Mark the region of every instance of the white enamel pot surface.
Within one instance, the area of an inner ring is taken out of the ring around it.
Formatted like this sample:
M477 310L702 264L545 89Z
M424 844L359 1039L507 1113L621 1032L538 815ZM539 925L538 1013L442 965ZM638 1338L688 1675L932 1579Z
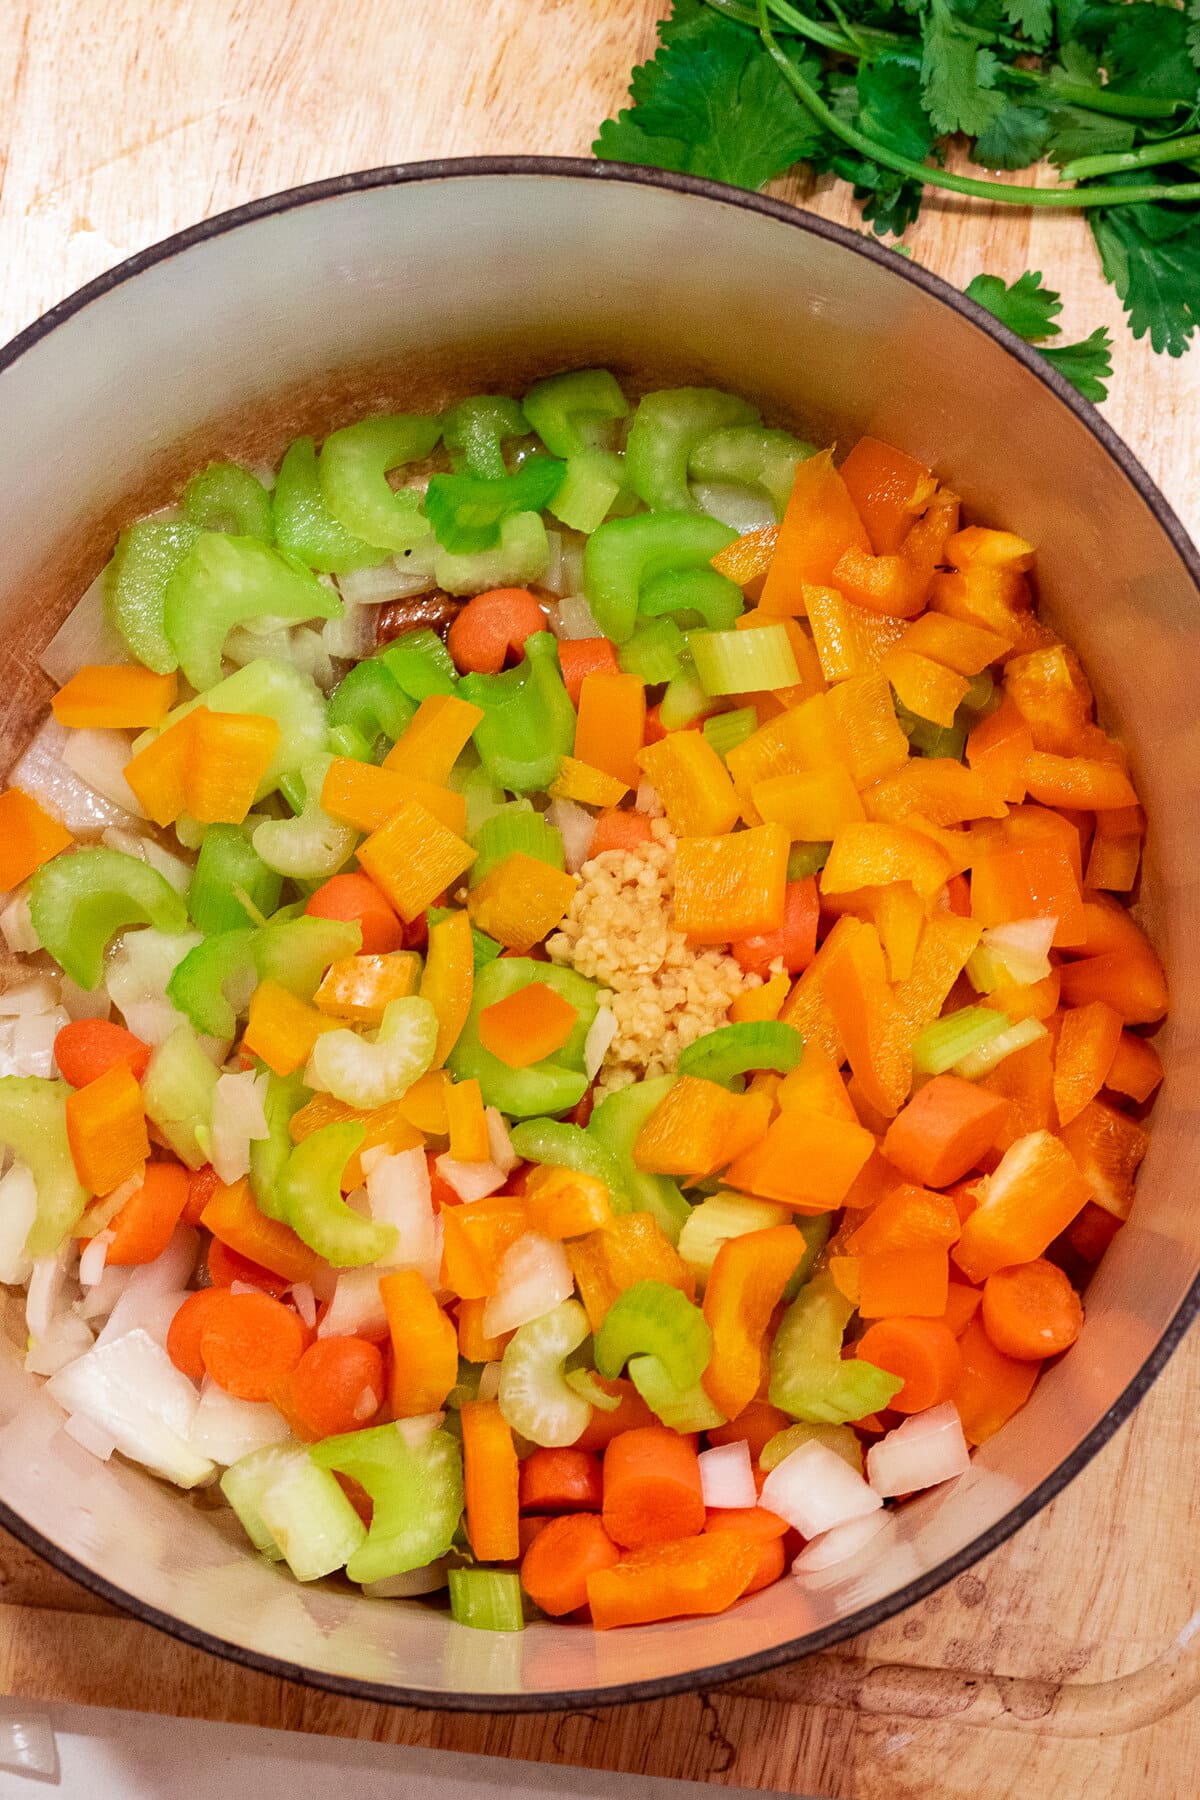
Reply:
M251 1552L231 1515L115 1461L102 1466L60 1431L61 1418L7 1345L0 1355L0 1522L64 1571L161 1629L262 1670L378 1700L504 1711L644 1698L764 1669L866 1628L939 1587L1028 1520L1083 1466L1135 1405L1190 1322L1200 1299L1200 1212L1194 1204L1199 1007L1196 921L1200 857L1200 562L1164 500L1101 418L1032 353L946 284L866 240L771 201L689 180L586 163L518 159L381 169L256 202L143 253L65 302L0 353L0 616L4 623L3 738L8 766L50 693L36 653L110 552L117 524L176 493L180 476L217 453L276 455L297 428L316 431L387 404L428 405L471 390L513 388L556 367L607 364L647 381L703 380L745 393L778 419L845 445L867 430L937 466L976 515L1038 543L1043 607L1082 655L1108 722L1125 735L1151 825L1142 909L1171 976L1174 1010L1161 1040L1167 1073L1134 1211L1089 1288L1083 1339L960 1480L903 1508L860 1556L805 1584L788 1578L721 1617L608 1633L541 1623L513 1636L463 1630L428 1603L373 1601L335 1582L304 1588Z

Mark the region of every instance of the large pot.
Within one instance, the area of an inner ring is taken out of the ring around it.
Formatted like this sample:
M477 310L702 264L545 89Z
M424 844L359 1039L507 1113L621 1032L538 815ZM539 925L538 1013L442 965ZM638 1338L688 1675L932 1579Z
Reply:
M476 388L504 388L564 365L606 364L659 382L689 377L734 388L825 441L871 431L934 464L979 514L1037 542L1045 610L1081 653L1109 723L1125 735L1151 825L1143 910L1172 978L1173 1008L1162 1042L1168 1071L1134 1211L1090 1286L1083 1338L961 1480L905 1506L861 1555L814 1583L785 1580L720 1617L610 1633L541 1623L514 1637L464 1630L421 1602L378 1602L331 1583L306 1588L252 1554L230 1514L173 1492L127 1465L98 1463L58 1429L61 1417L7 1346L0 1356L0 1522L57 1566L155 1626L263 1670L374 1699L502 1710L642 1698L767 1668L874 1625L963 1570L1031 1518L1091 1457L1135 1405L1192 1319L1200 1299L1200 1214L1194 1205L1194 1086L1200 1029L1195 920L1199 857L1200 562L1162 497L1099 416L1034 354L943 282L861 238L774 202L698 182L588 163L521 159L420 165L347 177L251 204L142 253L49 313L0 355L0 616L5 621L3 742L8 767L49 697L36 655L109 553L117 524L176 493L177 479L213 453L276 454L296 429L322 430L392 400L421 407Z

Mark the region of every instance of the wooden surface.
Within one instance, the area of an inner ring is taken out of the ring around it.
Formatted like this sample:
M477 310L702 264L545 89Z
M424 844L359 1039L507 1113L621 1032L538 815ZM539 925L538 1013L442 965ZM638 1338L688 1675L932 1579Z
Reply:
M357 1706L253 1676L180 1647L107 1610L6 1540L0 1541L0 1693L66 1699L861 1800L1121 1795L1190 1800L1200 1789L1200 1685L1186 1628L1200 1601L1190 1500L1199 1476L1200 1340L1180 1352L1137 1415L1085 1474L1026 1531L950 1588L835 1656L734 1689L581 1716L478 1720ZM33 7L0 0L0 341L80 284L132 252L201 217L299 181L399 160L499 152L586 153L597 122L622 99L630 66L650 50L658 6L648 0L385 0L366 8L327 0L169 0L39 0ZM1172 363L1130 340L1081 222L949 203L930 205L910 238L917 259L962 284L983 268L1010 278L1037 267L1065 294L1064 329L1080 335L1107 321L1119 346L1107 416L1200 537L1200 352ZM782 182L779 193L858 227L847 190Z

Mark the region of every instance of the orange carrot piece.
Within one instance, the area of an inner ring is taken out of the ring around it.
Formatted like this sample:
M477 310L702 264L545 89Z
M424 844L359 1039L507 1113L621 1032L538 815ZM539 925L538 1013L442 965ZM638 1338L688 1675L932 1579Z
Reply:
M318 888L305 904L305 913L310 916L360 923L362 933L361 952L365 954L384 954L404 947L404 929L398 917L378 887L363 873L351 872L335 875Z
M559 664L564 685L573 705L578 709L583 681L589 676L597 674L616 675L621 673L615 647L605 636L585 639L560 639L558 643Z
M888 1404L893 1410L905 1413L921 1412L952 1397L962 1375L962 1360L957 1339L945 1321L939 1318L893 1317L871 1325L855 1347L856 1356L904 1380L904 1385Z
M704 1529L705 1511L697 1454L689 1440L659 1424L621 1433L605 1449L603 1469L603 1518L606 1531L622 1548L633 1549L690 1536Z
M1154 1045L1147 1039L1135 1033L1124 1030L1105 1079L1106 1087L1141 1103L1148 1100L1163 1079L1163 1066Z
M477 1296L469 1299L460 1299L458 1306L457 1319L459 1354L467 1361L482 1363L499 1360L512 1333L494 1337L486 1335L482 1328L482 1317L487 1296Z
M200 1352L206 1373L226 1392L241 1400L266 1401L276 1386L298 1365L306 1345L306 1330L297 1313L267 1294L235 1294L223 1289L205 1317L200 1336Z
M619 1564L622 1555L608 1534L601 1520L593 1513L581 1513L548 1519L524 1551L520 1574L522 1586L534 1602L551 1617L562 1617L588 1603L588 1578Z
M57 1034L54 1045L54 1057L60 1074L73 1087L82 1088L117 1065L126 1065L137 1081L141 1080L150 1059L151 1047L123 1027L105 1019L80 1019L66 1024Z
M1101 1000L1084 1006L1067 1008L1061 1015L1054 1065L1054 1096L1060 1125L1067 1125L1094 1098L1105 1083L1122 1037L1121 1016Z
M959 1338L976 1313L982 1301L982 1290L951 1279L948 1288L947 1304L943 1319L955 1338Z
M66 1125L71 1154L80 1180L93 1194L108 1195L132 1176L149 1157L150 1149L140 1087L126 1062L119 1062L83 1087L71 1092L66 1101Z
M752 1460L756 1462L769 1439L793 1423L791 1417L765 1401L754 1399L739 1414L737 1418L721 1426L712 1428L706 1433L708 1444L715 1445L745 1441L748 1445Z
M706 1515L705 1533L732 1531L752 1539L768 1542L782 1539L790 1528L785 1520L767 1508L756 1507L710 1509Z
M205 1208L223 1184L210 1164L204 1164L199 1169L189 1172L189 1193L180 1221L190 1226L199 1226Z
M70 728L140 728L160 725L177 699L178 679L175 673L160 675L138 665L83 665L50 701L57 723Z
M523 1459L520 1468L519 1494L521 1510L542 1513L599 1512L602 1506L603 1494L602 1465L597 1455L572 1446L567 1448L537 1448Z
M593 1407L590 1420L572 1448L602 1453L617 1438L633 1430L658 1427L660 1423L630 1381L619 1379L608 1381L595 1377L608 1395L619 1399L617 1408L606 1411Z
M1082 1328L1083 1314L1081 1300L1062 1269L1042 1259L1013 1268L995 1272L984 1285L981 1316L984 1327L996 1350L1021 1361L1038 1361L1066 1350L1076 1341Z
M594 1627L599 1631L623 1625L646 1624L673 1617L721 1613L746 1591L761 1569L760 1542L728 1531L699 1535L683 1541L656 1542L621 1560L618 1565L592 1573L587 1580L587 1595Z
M1132 1203L1136 1173L1148 1147L1148 1135L1142 1126L1127 1114L1099 1100L1089 1103L1078 1116L1062 1129L1061 1138L1089 1189L1090 1199L1121 1221L1128 1217Z
M932 1078L890 1123L883 1146L887 1158L915 1181L934 1188L948 1186L977 1166L980 1156L994 1144L998 1129L1008 1113L1008 1101L952 1074L943 1074Z
M478 1020L479 1037L484 1049L512 1068L523 1068L547 1058L566 1043L578 1018L577 1010L547 983L534 982L506 998L483 1009Z
M388 1397L396 1417L415 1417L439 1410L457 1380L458 1364L457 1332L416 1270L402 1270L380 1277L379 1287L388 1321L393 1361Z
M210 1284L213 1288L230 1287L237 1283L258 1288L278 1299L284 1298L292 1284L284 1277L232 1249L216 1238L211 1238L205 1260Z
M518 1505L519 1467L512 1432L495 1401L465 1401L460 1410L463 1450L465 1502L467 1530L473 1554L481 1561L515 1561L519 1555Z
M13 787L0 794L0 890L9 890L19 885L40 867L73 843L72 834L24 790Z
M950 1396L959 1412L965 1438L970 1445L978 1446L990 1439L1027 1400L1037 1378L1040 1366L1035 1362L1018 1360L1004 1354L994 1346L977 1314L967 1326L957 1344L961 1358L961 1373Z
M508 660L524 660L524 645L527 638L546 629L546 614L536 599L528 590L519 588L498 588L481 593L470 600L450 626L445 644L460 673L476 672L494 674L499 672Z
M645 815L636 811L614 808L599 814L588 856L595 857L610 851L634 852L654 840L651 822Z
M127 1200L111 1222L113 1236L106 1253L106 1264L127 1266L151 1263L164 1251L181 1217L188 1198L189 1174L181 1165L171 1162L147 1162L140 1189Z
M646 711L645 686L640 678L631 674L587 674L581 685L573 754L575 758L605 772L632 789L637 789L642 774L635 758L643 746Z
M960 1236L960 1219L954 1203L950 1196L903 1182L884 1196L843 1243L850 1254L858 1256L913 1249L947 1248Z
M911 530L917 513L932 495L936 483L929 469L892 445L867 435L854 445L841 466L841 476L870 537L872 550L877 554L896 553Z
M787 973L795 975L807 968L815 956L820 910L820 899L815 876L785 884L783 924L774 932L743 937L730 943L730 952L743 970L766 977L772 963L780 958Z
M303 1442L316 1442L326 1437L359 1430L371 1424L383 1402L385 1391L384 1361L378 1346L358 1336L319 1338L306 1349L298 1362L273 1391L270 1398L287 1420L294 1434Z
M166 1341L167 1352L175 1366L196 1382L201 1382L206 1372L201 1350L201 1341L206 1324L215 1307L219 1308L227 1293L224 1288L205 1288L189 1294L176 1311L169 1326Z
M748 1597L766 1588L782 1577L788 1560L788 1550L783 1537L757 1540L758 1561L756 1571L742 1593L742 1597Z
M861 1318L880 1319L904 1316L938 1319L945 1313L948 1293L949 1256L944 1247L927 1245L860 1255L857 1259L858 1290L857 1305Z

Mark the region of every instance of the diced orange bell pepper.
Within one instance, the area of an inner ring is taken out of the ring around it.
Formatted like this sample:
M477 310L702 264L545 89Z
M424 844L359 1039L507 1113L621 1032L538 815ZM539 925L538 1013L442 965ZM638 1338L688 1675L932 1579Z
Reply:
M546 1236L559 1240L577 1238L602 1229L611 1223L613 1218L608 1187L598 1178L568 1169L544 1166L532 1171L526 1184L524 1199L533 1228Z
M791 1206L798 1212L811 1215L827 1212L841 1205L848 1190L875 1148L871 1133L846 1117L831 1116L795 1106L779 1113L760 1140L734 1159L725 1176L729 1185L745 1193Z
M779 525L768 525L742 534L712 559L712 568L744 589L750 589L763 581L770 566L779 537Z
M51 708L58 723L69 728L143 728L160 725L176 701L179 678L174 673L158 674L138 665L86 665L78 669L52 699Z
M387 1317L392 1350L389 1403L396 1418L421 1416L439 1410L458 1379L458 1346L456 1329L433 1296L423 1277L414 1270L403 1270L382 1276L378 1284Z
M949 1284L949 1254L945 1248L934 1246L916 1247L860 1254L857 1259L858 1286L857 1309L863 1319L903 1317L940 1318L945 1314Z
M869 916L878 931L886 960L889 977L894 984L907 980L911 974L926 915L926 904L909 883L899 883L872 891Z
M721 836L681 838L677 843L674 876L674 922L694 944L716 944L775 931L783 922L790 835L781 825L768 824Z
M985 1443L1016 1413L1029 1397L1041 1368L1037 1361L1022 1361L1006 1356L992 1345L978 1315L969 1320L959 1339L962 1362L962 1371L952 1398L961 1420L965 1438L972 1447Z
M759 821L751 802L753 785L759 781L841 765L850 766L851 744L832 708L828 696L821 693L761 725L748 739L727 754L727 766L743 805L743 813L751 824Z
M945 560L945 545L959 528L960 498L947 489L941 488L934 492L928 504L900 545L900 552L913 566L922 570L930 577Z
M410 924L473 864L478 853L418 802L408 798L393 815L358 846L358 861L403 919Z
M1141 857L1141 834L1114 836L1103 833L1097 828L1091 847L1086 873L1086 882L1089 887L1120 893L1129 893L1136 884ZM1108 816L1100 813L1097 818Z
M906 1099L911 1083L911 1035L904 1040L898 1026L895 997L887 981L882 948L877 931L870 925L849 917L841 919L826 943L831 952L822 979L823 994L838 1028L851 1067L871 1106L887 1118L895 1114Z
M773 1312L805 1251L805 1240L796 1226L785 1224L731 1238L719 1246L706 1286L703 1311L713 1334L712 1356L701 1378L706 1392L728 1421L735 1419L756 1396L762 1377L764 1343Z
M519 1526L519 1467L512 1431L502 1415L497 1401L463 1401L459 1414L462 1433L464 1492L467 1534L474 1556L481 1561L514 1561L520 1553Z
M608 1226L568 1243L565 1251L593 1332L598 1330L611 1305L622 1292L641 1280L656 1280L678 1289L690 1299L695 1298L695 1276L672 1245L655 1218L647 1212L617 1215Z
M1029 725L1035 749L1069 757L1075 754L1092 713L1093 697L1075 653L1059 642L1010 659L1005 667L1005 689Z
M1065 1126L1093 1100L1105 1083L1122 1036L1121 1016L1103 1002L1093 1002L1085 1006L1068 1008L1061 1014L1055 1055L1054 1096L1060 1125Z
M214 1237L230 1249L291 1282L311 1282L321 1264L319 1258L288 1226L261 1213L255 1202L247 1180L243 1178L231 1184L217 1183L202 1212L200 1222Z
M739 816L739 803L727 770L709 741L698 731L673 731L659 742L639 750L636 762L660 797L671 829L677 836L716 836L731 831Z
M864 822L844 824L837 832L820 879L822 894L841 894L868 887L884 887L893 882L909 882L920 897L929 899L943 887L953 871L949 862L938 846L922 833L904 825Z
M460 1356L470 1362L481 1363L499 1360L512 1334L508 1333L495 1337L488 1337L482 1330L482 1319L486 1298L480 1298L459 1300L457 1323Z
M453 833L462 838L466 831L466 803L464 795L414 777L402 768L377 766L352 759L335 757L331 761L321 790L320 805L330 815L369 833L386 823L409 798L416 801Z
M789 992L790 978L784 971L772 976L759 987L743 990L732 1002L729 1015L731 1022L748 1022L776 1019Z
M816 1043L839 1067L846 1057L837 1023L825 994L825 975L840 952L843 921L838 921L791 992L779 1016L799 1031L807 1044Z
M482 709L456 696L432 695L422 700L415 715L385 757L383 767L400 771L409 778L439 787L443 786L476 727L484 716Z
M128 1064L121 1062L66 1096L66 1128L71 1154L79 1180L91 1193L108 1195L137 1173L151 1155L141 1089Z
M953 725L957 709L969 690L969 682L952 670L902 644L897 644L881 659L880 666L902 704L919 717L947 727Z
M546 983L535 982L481 1011L478 1024L479 1036L484 1049L512 1068L522 1068L545 1059L565 1044L578 1019L578 1010Z
M754 807L763 822L781 824L793 840L808 842L829 842L845 824L862 821L865 817L863 803L847 768L839 763L825 768L769 778L752 783L751 794Z
M449 1154L458 1162L481 1163L490 1160L489 1136L479 1081L473 1078L454 1080L446 1090Z
M518 850L493 867L468 895L468 909L472 923L508 948L522 953L533 947L560 923L574 899L576 878Z
M440 1285L463 1300L480 1301L496 1291L499 1265L505 1250L528 1229L528 1217L522 1203L514 1200L504 1204L502 1196L499 1207L495 1201L473 1203L468 1207L455 1206L441 1208L443 1238ZM485 1207L484 1213L476 1213L476 1207Z
M984 778L950 758L913 757L896 772L863 791L862 803L868 819L902 824L915 813L926 823L942 829L980 818L1004 818L1008 809Z
M996 1134L995 1148L1002 1152L1018 1139L1032 1132L1049 1130L1055 1122L1053 1091L1053 1040L1047 1034L1005 1058L976 1084L981 1088L1006 1100L1009 1107L1007 1118L1001 1122Z
M895 988L896 1011L900 1030L907 1033L908 1043L926 1025L938 1016L954 984L979 941L980 927L977 921L943 912L929 918L925 924L917 948L910 976Z
M437 1044L432 1067L435 1071L443 1066L465 1024L472 1003L474 983L474 953L472 932L468 913L452 909L447 915L429 926L425 963L420 979L420 994L433 1005L438 1021Z
M1010 697L1006 696L1000 707L972 729L967 738L966 755L970 770L981 778L1001 801L1019 802L1024 800L1026 792L1025 769L1033 750L1033 737L1027 722Z
M862 789L895 772L908 759L909 745L895 713L889 683L882 671L876 670L868 674L851 678L834 686L828 697L828 703L844 732L850 747L848 765L856 785Z
M1064 757L1045 752L1033 752L1025 763L1024 776L1029 797L1040 804L1059 808L1100 810L1112 808L1125 808L1136 804L1136 793L1125 772L1113 762L1077 757Z
M978 564L987 567L1007 569L1022 573L1029 571L1034 565L1036 554L1034 547L1014 533L991 528L969 527L954 533L945 544L945 559L951 567L958 569Z
M396 1104L413 1126L427 1135L445 1135L448 1130L445 1096L448 1088L449 1078L446 1070L434 1067L409 1088Z
M973 677L995 662L1002 660L1013 646L1008 639L993 632L934 611L928 611L905 627L900 643L902 648L918 653L965 677Z
M355 1108L322 1092L294 1114L288 1124L293 1143L299 1143L315 1131L331 1123L356 1122L363 1126L363 1139L358 1149L347 1161L342 1172L341 1183L344 1192L351 1192L363 1183L362 1158L371 1148L386 1147L390 1152L397 1153L423 1146L425 1136L410 1121L397 1101L374 1109Z
M636 788L641 777L636 758L644 743L646 711L645 684L635 674L589 674L581 685L574 749L575 758L604 772L629 788Z
M869 534L872 548L878 555L898 552L912 528L917 515L932 497L937 482L929 469L892 445L866 435L855 444L842 464L841 475Z
M823 451L797 465L795 480L758 606L767 614L794 616L803 612L803 588L807 585L831 586L834 566L845 551L854 548L870 553L870 539L841 475L834 469L831 451Z
M21 789L13 787L0 794L0 890L11 890L74 842L71 833L45 810L37 800Z
M287 1076L306 1064L317 1038L325 1032L339 1028L340 1022L299 999L274 980L260 982L252 995L243 1041L245 1048L258 1057L278 1076Z
M852 545L845 551L834 566L830 579L850 604L896 619L914 618L924 607L930 581L926 573L900 554L876 555Z
M1104 1102L1093 1100L1062 1129L1062 1138L1095 1203L1120 1221L1128 1218L1133 1200L1135 1176L1148 1147L1148 1134L1137 1121Z
M1080 944L1084 930L1078 879L1065 850L1047 838L1041 842L999 842L995 848L982 849L973 860L971 886L972 915L983 928L1030 918L1057 918L1054 943L1057 947Z
M357 955L337 960L329 966L314 996L314 1003L318 1010L330 1017L370 1025L379 1025L386 1007L393 1000L415 994L421 979L421 958L413 951L396 951L382 954Z
M586 1577L588 1603L595 1630L657 1622L669 1618L722 1613L750 1587L760 1569L760 1543L733 1531L719 1531L681 1540L653 1544L627 1554L614 1567L598 1569Z
M1108 1088L1127 1096L1139 1104L1147 1101L1163 1079L1163 1066L1155 1046L1147 1038L1124 1030L1105 1081Z
M279 744L281 730L277 719L263 715L215 712L199 706L191 716L192 729L187 745L184 772L185 811L202 824L241 823L250 809Z
M813 1112L855 1124L858 1120L839 1069L831 1057L814 1041L806 1041L800 1063L782 1079L776 1093L776 1101L781 1111L800 1110Z
M980 1185L980 1202L963 1224L962 1235L951 1255L971 1282L979 1283L996 1270L1039 1258L1056 1236L1066 1229L1089 1197L1089 1188L1064 1143L1045 1131L1036 1131L1010 1145L995 1171Z
M821 670L826 681L833 682L864 673L875 667L900 638L905 629L903 621L851 604L838 588L811 586L803 590L805 606Z
M1048 628L1043 626L1032 610L1032 592L1025 575L974 563L962 571L934 573L930 584L929 597L931 609L1007 638L1021 653L1036 649L1054 638Z
M728 1163L736 1153L742 1115L751 1096L734 1094L714 1082L684 1074L677 1079L643 1125L632 1148L637 1168L661 1174L707 1176Z
M186 806L186 777L190 746L195 727L195 709L152 739L124 767L125 778L147 817L163 828L175 821Z
M959 1215L950 1196L905 1182L891 1189L844 1241L846 1250L855 1256L869 1256L890 1252L935 1248L945 1251L958 1240L962 1230Z

